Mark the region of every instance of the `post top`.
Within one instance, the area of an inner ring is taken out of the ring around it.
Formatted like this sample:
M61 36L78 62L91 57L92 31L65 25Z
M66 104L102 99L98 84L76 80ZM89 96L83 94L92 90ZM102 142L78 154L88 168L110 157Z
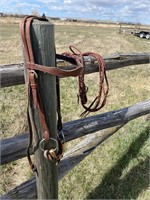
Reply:
M37 24L40 25L38 24L45 25L50 25L55 26L53 25L55 24L50 21L44 21L36 19L34 19L33 22L33 24Z

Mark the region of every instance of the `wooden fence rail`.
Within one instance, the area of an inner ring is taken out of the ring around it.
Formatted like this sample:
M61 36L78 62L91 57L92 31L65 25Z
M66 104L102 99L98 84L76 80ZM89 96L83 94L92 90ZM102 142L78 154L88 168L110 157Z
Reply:
M63 124L63 129L66 143L67 142L77 138L93 133L100 130L112 127L119 126L128 122L138 117L148 114L150 111L150 100L146 100L148 101L141 102L129 107L114 111L104 113L81 119L76 120L69 122L67 122ZM5 164L18 159L22 158L26 156L26 149L28 142L28 133L25 133L25 134L2 140L0 144L1 156L1 164Z
M107 57L104 58L106 63L107 70L111 70L120 68L131 65L136 65L150 63L150 53L132 53L128 54L118 54ZM24 69L23 64L11 64L9 65L0 65L1 83L1 87L6 87L15 85L24 84ZM85 68L85 73L87 74L91 73L98 72L98 66L94 59L90 57L84 57L86 65ZM69 66L64 66L63 69L67 70L72 69L75 67L71 65ZM58 61L58 68L61 61L59 59Z
M97 116L99 119L95 121L95 126L94 124L90 128L90 122L89 118L93 118L94 117L90 117L86 118L89 123L89 128L85 129L90 132L88 133L92 133L94 134L86 135L84 138L81 142L74 147L69 150L65 153L63 158L58 166L58 178L59 180L65 176L70 170L78 164L87 156L99 145L115 133L122 127L131 120L132 120L146 114L150 113L150 100L147 100L149 101L142 102L130 107L121 110L110 112L104 114L98 115ZM19 186L10 191L6 194L2 196L2 200L7 199L11 200L14 199L36 199L37 196L36 185L35 177L33 177L27 181L23 183ZM107 123L107 119L110 122L110 118L115 119L114 125L112 128L110 123L107 129L100 130L99 126L100 127L101 127L100 122L103 117ZM91 123L94 123L94 121L91 120ZM94 129L93 126L98 128ZM101 130L99 132L94 132L97 131ZM72 122L68 122L68 124L70 123Z
M69 122L63 124L63 128L66 141L67 142L80 137L85 136L85 138L77 145L71 149L66 152L58 167L58 176L59 180L69 171L75 166L79 163L88 155L99 145L123 126L130 121L134 119L147 114L150 113L150 100L146 100L148 101L141 102L129 107L118 110L105 113L82 119L80 119ZM28 141L28 133L24 133L24 134L10 138L2 140L0 144L1 154L1 163L2 165L18 159L22 158L26 156L26 149ZM130 65L149 63L150 54L132 54L124 55L117 55L109 58L105 58L107 66L107 70L117 69L123 67ZM1 77L1 81L2 87L5 87L24 83L23 66L22 64L18 65L13 65L0 66ZM37 194L35 176L29 180L23 183L19 186L10 191L6 194L1 197L1 199L35 199ZM86 62L85 73L87 74L99 71L96 63L92 58L86 57ZM67 66L63 69L71 69L75 66ZM87 136L87 134L92 134Z
M109 137L119 130L124 124L118 126L102 130L89 136L85 136L85 139L84 139L77 145L65 153L63 158L58 166L58 178L59 180L65 176L67 172L68 172L74 167L78 164L87 156L99 145ZM18 199L35 199L37 198L37 194L36 183L35 177L34 177L23 183L19 186L10 191L6 194L1 197L2 200L9 199L7 200Z

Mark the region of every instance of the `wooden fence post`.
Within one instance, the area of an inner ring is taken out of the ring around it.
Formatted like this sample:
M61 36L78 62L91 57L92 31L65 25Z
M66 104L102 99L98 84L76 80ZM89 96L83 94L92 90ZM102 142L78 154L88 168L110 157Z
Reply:
M37 168L38 175L36 175L37 195L38 199L58 199L58 171L56 165L50 161L44 158L43 153L39 146L40 141L43 139L43 135L41 125L41 119L40 121L38 110L32 108L32 112L33 120L35 125L34 138L33 144L35 148L35 164ZM54 25L49 22L45 21L34 20L31 26L31 38L33 49L35 60L36 63L41 64L48 66L55 66L55 53L54 30ZM42 72L38 72L38 81L40 94L45 115L48 128L50 133L51 133L50 137L57 138L56 114L56 77Z

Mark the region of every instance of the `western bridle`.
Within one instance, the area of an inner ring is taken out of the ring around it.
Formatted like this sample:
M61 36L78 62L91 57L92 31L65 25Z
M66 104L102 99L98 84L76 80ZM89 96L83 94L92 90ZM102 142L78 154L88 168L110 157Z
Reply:
M44 153L44 157L56 163L59 162L63 155L63 149L64 137L63 132L61 112L60 103L60 90L59 77L68 77L72 76L74 77L78 76L79 82L79 91L78 98L80 98L81 103L85 111L80 116L86 116L90 112L94 112L99 110L105 105L109 88L107 79L106 74L106 67L105 63L103 59L99 54L90 52L83 53L73 46L70 46L71 54L70 52L66 52L61 55L56 54L56 59L64 60L76 66L75 69L69 70L63 70L56 67L49 67L35 63L34 53L33 51L31 38L30 34L31 30L31 25L34 19L42 21L48 21L46 18L34 16L28 16L23 19L21 26L21 34L25 53L26 59L25 66L27 71L27 75L28 97L27 116L28 120L29 130L30 135L29 140L29 144L27 150L27 156L32 170L36 172L36 168L33 163L30 156L30 148L32 144L34 125L32 114L31 107L39 109L38 110L41 122L43 134L43 138L39 144ZM57 111L58 119L57 123L58 135L57 140L51 137L51 133L49 131L47 126L44 112L38 85L38 76L37 71L47 73L56 76L57 105ZM87 88L84 82L84 56L90 56L94 57L97 61L99 66L99 76L100 80L99 83L99 89L98 94L92 103L86 107L87 99L86 92L87 94ZM56 144L56 148L48 150L43 148L43 143L47 142L52 139ZM32 96L33 101L31 103L30 98ZM104 98L101 103L102 96ZM104 84L106 85L106 90L104 85Z

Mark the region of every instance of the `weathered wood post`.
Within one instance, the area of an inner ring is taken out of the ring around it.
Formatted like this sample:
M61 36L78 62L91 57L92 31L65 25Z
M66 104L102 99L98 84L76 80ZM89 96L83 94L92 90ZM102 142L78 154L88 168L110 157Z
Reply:
M38 199L58 199L58 174L56 165L50 161L44 158L43 153L41 149L39 144L43 137L41 122L39 116L38 110L32 108L32 112L33 120L35 125L34 136L34 140L33 144L35 153L34 152L35 158L35 164L37 168L38 174L36 176L37 194ZM31 38L34 55L36 63L48 66L55 66L55 53L54 26L52 23L45 21L34 20L31 26ZM57 138L56 115L56 77L42 72L37 72L38 76L38 82L41 99L48 128L52 138Z

